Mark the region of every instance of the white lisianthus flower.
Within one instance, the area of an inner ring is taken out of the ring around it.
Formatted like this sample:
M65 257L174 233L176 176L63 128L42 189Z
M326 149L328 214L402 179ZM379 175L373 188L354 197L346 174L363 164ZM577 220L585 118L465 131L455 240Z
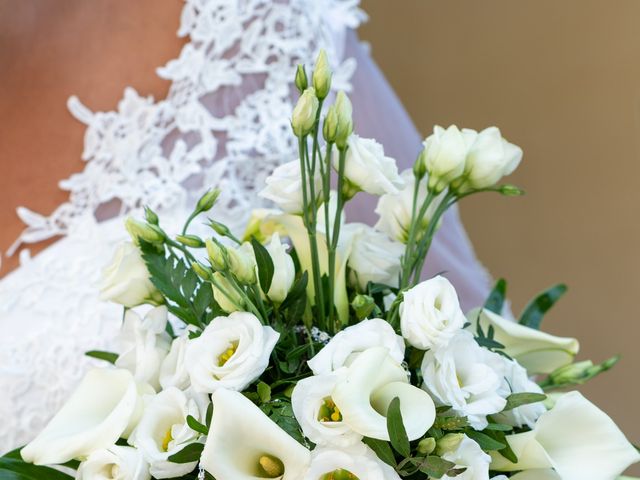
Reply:
M466 315L470 324L469 331L476 331L479 322L485 333L489 327L493 327L495 340L505 346L504 352L516 360L531 374L547 374L560 367L570 364L579 350L579 343L575 338L557 337L506 319L497 314L486 309L474 309Z
M242 391L262 374L268 365L271 353L280 335L269 326L263 326L255 315L247 312L235 312L226 317L215 317L198 338L189 341L186 354L186 361L191 383L196 391L210 393L220 388Z
M369 282L381 283L397 287L400 268L400 258L404 251L404 246L398 242L390 239L386 234L382 233L367 225L358 223L344 224L345 231L351 230L353 234L353 243L351 253L348 260L348 265L352 272L352 281L364 292Z
M608 415L586 399L579 392L573 391L560 397L553 408L541 416L532 431L507 436L506 440L518 459L518 463L512 463L497 452L492 452L491 469L497 471L515 471L535 469L554 469L558 476L564 480L581 480L585 478L596 478L604 480L614 480L632 464L640 461L640 454L630 443Z
M544 393L541 387L529 378L526 370L514 360L509 359L505 357L501 357L503 364L503 372L502 396L506 398L513 393ZM524 405L508 411L495 414L493 417L497 422L519 427L527 426L533 428L538 418L547 411L543 401Z
M500 355L480 347L470 333L461 330L451 340L446 349L426 351L421 368L424 381L423 388L431 394L439 405L450 405L455 412L462 416L466 416L471 426L478 430L484 429L488 424L486 416L502 411L506 404L501 392L503 378L502 371L503 366Z
M270 255L274 265L274 272L271 284L269 290L266 294L273 302L279 303L283 302L292 286L295 279L295 266L292 258L287 251L287 245L281 242L279 234L277 232L272 235L270 242L265 246Z
M346 365L348 361L354 354L358 354L372 347L385 347L393 360L399 364L404 360L405 345L401 336L397 335L389 323L382 319L365 320L338 332L313 358L308 361L308 365L315 375L323 375L328 374Z
M442 458L456 464L456 468L464 468L467 470L455 477L457 480L489 480L489 466L491 462L491 457L483 451L477 443L465 435L462 435L457 447L453 450L442 453ZM449 479L455 478L446 475L442 479Z
M424 151L421 158L424 163L424 167L429 174L428 183L429 187L436 193L443 191L451 182L463 174L465 166L465 162L469 147L474 139L462 133L454 124L445 129L439 126L434 127L433 134L426 138L423 143Z
M190 383L189 374L187 369L185 360L187 348L189 340L189 328L178 337L173 340L168 354L163 361L160 367L159 380L162 389L166 389L170 387L176 387L182 390L188 389Z
M121 351L115 363L116 367L129 369L134 375L135 380L140 383L148 383L155 389L159 389L159 378L160 367L170 348L171 340L165 329L168 317L167 307L162 306L154 308L147 313L143 320L134 310L126 310L124 321L120 337Z
M458 297L454 287L445 277L439 275L417 285L404 293L403 301L400 307L401 331L403 336L411 346L423 350L436 350L445 348L456 333L460 331L467 321L460 307Z
M301 214L303 210L303 200L302 179L299 160L295 160L283 164L277 167L265 181L266 187L258 194L263 198L273 201L281 210L287 213L297 215ZM322 180L318 171L314 176L315 191L320 193Z
M100 291L100 299L106 301L112 301L129 308L146 303L157 304L163 301L162 296L151 282L149 273L146 265L138 248L132 242L124 242L118 245L110 264L103 269Z
M35 439L25 446L21 451L22 458L26 461L37 465L50 464L60 464L76 458L86 457L95 451L112 446L119 438L127 435L136 424L142 410L141 393L130 371L123 369L91 369L85 376L70 398Z
M291 402L294 414L305 436L317 445L333 445L339 447L345 447L359 443L363 436L355 432L343 422L340 412L331 397L333 391L338 381L346 375L347 368L342 368L328 374L312 376L298 381L292 393Z
M484 129L480 133L470 129L464 129L463 134L474 140L470 147L466 157L464 172L461 179L462 185L460 189L480 189L493 186L504 176L511 174L517 167L522 159L523 153L521 148L509 142L503 138L499 129L495 126Z
M89 455L87 459L80 463L79 467L76 474L76 480L149 480L151 477L148 466L140 451L134 448L114 445L111 447L96 451Z
M241 393L224 389L217 389L212 396L214 414L200 462L207 472L219 479L252 480L259 478L276 478L282 480L298 480L304 477L310 461L310 452L264 414L260 409Z
M435 407L432 399L426 392L410 384L407 373L402 366L391 357L386 347L374 347L366 350L355 357L350 365L344 378L338 381L331 396L342 417L342 421L353 430L364 436L389 441L386 413L393 399L399 397L400 407L404 424L409 440L414 440L422 436L432 426L435 419Z
M353 134L348 138L348 148L345 161L344 172L346 179L353 185L361 190L374 195L382 195L386 193L397 194L404 185L403 179L399 176L395 159L385 156L383 146L373 139L366 139ZM335 155L333 160L334 168L338 169L339 156Z
M197 461L186 463L173 463L168 458L179 452L188 445L199 441L200 434L189 427L186 419L189 414L202 424L206 424L206 413L209 402L207 395L190 391L184 392L174 387L169 387L152 398L145 407L144 412L136 428L129 439L129 443L141 451L150 468L150 472L153 477L159 479L180 477L192 471L197 465Z
M405 183L405 185L398 194L386 194L381 196L378 201L375 211L378 215L379 219L375 226L377 230L385 232L390 237L404 244L407 242L412 220L413 208L413 200L415 188L414 174L410 168L402 172L401 177ZM439 196L429 205L419 227L423 230L427 228L440 202ZM427 195L426 182L420 182L418 188L416 213L425 200Z
M311 464L303 480L325 480L329 478L355 478L363 480L400 480L399 476L393 468L380 460L372 450L361 442L357 444L346 448L318 447L311 452Z

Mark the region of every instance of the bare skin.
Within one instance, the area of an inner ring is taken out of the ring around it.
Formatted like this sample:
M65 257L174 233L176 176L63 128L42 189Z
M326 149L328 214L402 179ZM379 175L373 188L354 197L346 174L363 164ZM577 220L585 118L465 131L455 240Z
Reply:
M74 93L92 110L112 110L116 107L125 86L131 85L142 94L160 98L166 95L169 84L155 75L155 68L178 55L184 41L176 37L182 4L179 0L57 0L0 0L0 117L2 121L0 132L0 251L4 253L25 227L14 212L21 204L41 213L49 213L67 198L67 194L58 188L58 181L84 168L81 157L85 127L72 117L66 109L66 99ZM16 257L2 259L1 276L16 267ZM45 245L32 248L35 253Z

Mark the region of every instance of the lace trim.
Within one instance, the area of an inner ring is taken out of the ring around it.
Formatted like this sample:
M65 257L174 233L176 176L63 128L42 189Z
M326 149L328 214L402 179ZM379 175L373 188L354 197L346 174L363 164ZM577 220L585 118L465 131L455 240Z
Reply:
M178 36L191 38L178 57L157 70L158 75L173 82L168 97L158 102L127 87L116 111L92 112L74 96L67 101L70 112L87 127L82 158L87 162L84 170L60 182L60 188L69 192L69 199L47 217L20 206L17 211L26 228L7 253L11 255L24 243L34 243L59 235L65 235L90 214L98 220L115 215L106 206L117 209L116 215L122 215L147 205L161 211L184 207L206 188L220 185L225 193L220 210L239 223L258 200L254 192L273 168L296 154L288 123L292 105L292 67L299 63L311 64L321 46L335 59L343 59L346 29L356 28L367 16L358 6L359 0L185 0ZM355 68L355 60L347 59L335 65L334 86L349 90L349 80Z

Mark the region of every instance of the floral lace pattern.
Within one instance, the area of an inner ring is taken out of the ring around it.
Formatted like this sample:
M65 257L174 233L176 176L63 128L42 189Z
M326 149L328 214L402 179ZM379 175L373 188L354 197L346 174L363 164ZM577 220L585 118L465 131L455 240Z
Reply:
M120 322L118 307L98 302L97 285L100 269L110 255L114 242L123 236L118 218L147 205L160 212L185 212L204 189L220 185L224 193L217 210L220 219L229 223L231 228L244 222L249 211L260 204L255 190L274 167L296 155L288 121L292 106L292 66L298 63L310 64L321 46L327 50L330 58L343 58L346 30L357 27L366 17L355 0L185 0L178 36L190 38L178 57L157 70L160 76L173 82L167 98L156 102L128 87L115 112L91 112L75 96L69 99L70 112L87 126L83 156L86 163L84 170L59 183L62 189L69 191L69 200L47 217L21 207L17 212L27 227L8 253L14 253L22 244L38 242L61 234L66 236L31 260L24 251L22 267L0 281L0 389L0 417L4 432L0 441L0 452L28 441L63 402L90 362L77 363L84 350L109 348ZM349 79L355 68L355 61L347 58L335 67L333 82L337 88L349 89ZM96 221L115 216L113 221Z

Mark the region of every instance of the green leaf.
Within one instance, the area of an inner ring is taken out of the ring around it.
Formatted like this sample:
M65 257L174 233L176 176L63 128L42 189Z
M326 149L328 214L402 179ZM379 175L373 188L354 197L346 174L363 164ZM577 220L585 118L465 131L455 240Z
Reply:
M434 455L426 457L419 466L419 470L423 473L427 474L430 478L442 478L448 472L455 467L455 463L446 460Z
M251 242L254 252L258 269L258 276L261 288L265 293L268 292L271 285L274 273L274 266L272 258L264 246L254 238L252 238Z
M485 429L485 430L494 431L509 431L513 430L513 426L505 424L497 423L489 423Z
M0 480L7 480L72 480L74 477L49 467L33 465L25 462L20 458L16 458L4 456L0 458Z
M538 393L523 392L525 393L514 393L508 396L506 405L502 411L508 411L519 407L525 405L539 402L543 401L548 397L544 394Z
M306 290L308 282L308 272L305 270L298 280L294 283L287 296L280 306L282 310L289 308L293 304L301 297L306 296Z
M363 442L373 450L376 454L380 460L391 466L395 468L396 464L395 457L389 443L382 440L375 439L367 437L363 437Z
M209 403L206 413L206 425L208 429L211 425L212 418L213 414L213 403Z
M468 426L468 422L466 417L448 416L437 416L433 425L433 427L442 429L447 430L455 430L463 428Z
M171 462L176 463L188 463L196 461L200 459L202 452L204 448L204 444L200 443L193 443L188 445L180 451L172 455L167 459Z
M528 327L536 329L539 329L543 318L546 313L564 294L567 290L567 286L563 284L558 284L545 291L533 299L525 308L519 319L519 323Z
M86 356L106 361L114 365L117 359L119 355L115 353L105 351L91 350L93 351L84 352Z
M400 406L400 399L396 396L389 405L387 412L387 428L390 438L391 444L396 451L405 457L410 456L410 446L407 434L403 422Z
M266 403L270 401L271 399L271 389L269 385L261 381L257 385L257 392L261 402Z
M505 300L506 294L507 282L503 279L499 279L496 283L493 289L490 293L485 303L483 308L491 311L497 314L501 314Z
M496 440L488 435L474 430L469 429L465 432L467 436L477 442L483 450L489 451L490 450L500 450L505 448L505 444Z
M188 426L193 430L204 435L208 435L209 429L206 425L204 425L197 420L193 416L189 415L186 418Z

